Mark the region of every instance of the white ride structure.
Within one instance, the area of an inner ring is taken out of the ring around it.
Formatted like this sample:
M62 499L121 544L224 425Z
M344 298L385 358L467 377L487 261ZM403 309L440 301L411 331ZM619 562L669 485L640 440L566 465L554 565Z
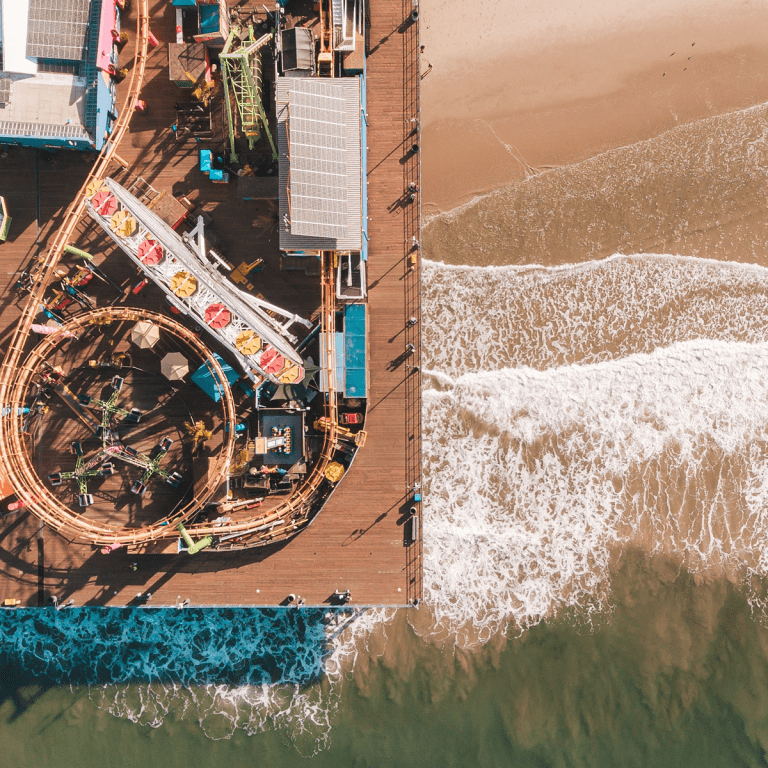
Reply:
M191 237L183 238L154 212L114 180L107 178L104 187L89 190L87 208L90 215L149 278L165 292L169 302L180 312L192 317L232 353L243 371L256 385L267 379L275 383L297 383L305 376L302 357L294 346L299 340L288 330L295 322L311 328L311 323L298 315L242 291L220 272L219 268L232 269L214 254L210 259L205 243L203 224L201 218Z
M334 37L334 49L341 52L350 52L355 50L356 44L356 36L363 36L364 16L361 0L332 0L332 10Z

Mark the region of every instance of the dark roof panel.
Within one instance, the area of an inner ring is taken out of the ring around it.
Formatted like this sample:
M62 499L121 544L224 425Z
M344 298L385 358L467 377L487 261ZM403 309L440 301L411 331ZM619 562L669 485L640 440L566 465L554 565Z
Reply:
M310 71L314 69L314 40L311 30L303 27L293 27L282 32L282 66L284 71L301 70Z
M86 40L91 4L91 0L30 0L27 39L27 56L33 57L74 61L82 61L85 57Z
M11 75L6 73L0 72L0 104L6 104L10 102L10 98L12 79Z

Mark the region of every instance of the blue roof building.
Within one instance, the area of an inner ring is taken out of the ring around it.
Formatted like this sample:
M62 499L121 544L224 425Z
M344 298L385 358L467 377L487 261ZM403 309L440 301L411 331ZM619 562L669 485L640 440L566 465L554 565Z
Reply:
M221 394L218 382L214 377L213 370L207 363L203 363L191 376L191 380L217 403L221 398ZM219 364L227 380L230 385L237 381L241 374L236 371L217 354L213 354Z
M0 0L0 144L100 151L115 119L115 84L108 72L110 65L117 65L112 30L119 30L120 20L116 0Z

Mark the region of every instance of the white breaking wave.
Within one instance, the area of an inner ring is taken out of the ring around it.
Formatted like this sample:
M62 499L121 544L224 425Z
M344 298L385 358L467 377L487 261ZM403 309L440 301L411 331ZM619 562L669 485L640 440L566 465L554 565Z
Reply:
M451 637L467 648L514 629L521 630L573 607L585 617L610 605L610 568L629 546L670 555L695 572L715 570L735 578L748 574L768 575L768 284L768 270L761 267L674 256L614 256L606 260L565 267L455 267L426 261L423 276L423 356L425 368L423 410L425 502L423 516L425 605L408 619L421 636ZM227 738L237 729L252 733L276 727L289 733L303 755L326 747L342 683L360 653L381 654L393 612L370 612L331 640L322 682L302 687L285 683L241 686L152 684L93 688L92 697L114 714L157 727L172 712L194 717L210 738Z
M424 529L426 598L435 618L435 632L459 631L466 642L485 639L513 623L521 629L568 607L604 605L613 555L629 546L640 546L650 553L672 553L691 570L715 569L768 574L768 344L709 341L692 341L595 365L565 366L544 371L522 368L466 374L451 380L442 373L424 395L426 504Z
M526 365L540 369L576 363L592 363L656 349L680 341L702 338L729 341L768 341L768 269L759 266L667 255L614 255L608 259L565 267L517 266L491 267L451 266L425 260L423 280L423 351L425 365L453 377L466 372Z
M322 679L308 683L299 668L297 676L302 681L236 685L201 680L199 684L190 685L168 680L160 669L156 670L157 681L148 683L111 684L90 687L89 696L96 705L116 716L155 728L160 727L171 713L176 719L195 719L206 736L214 740L230 738L238 729L250 735L272 729L279 729L288 736L302 755L310 757L328 746L333 718L339 702L339 689L348 671L356 666L359 654L375 630L382 632L394 614L394 609L363 610L329 615L325 631L327 649L306 647L308 658L296 661L299 667L303 664L310 668L316 663L315 654L326 650L322 665ZM273 633L260 647L249 647L248 652L254 655L257 667L265 656L274 653L279 657L282 650L290 656L292 637ZM227 650L219 648L209 652L220 656L223 670L229 662ZM270 628L270 619L262 620L255 610L253 620ZM205 676L215 675L216 665L206 668ZM208 631L208 643L217 635Z

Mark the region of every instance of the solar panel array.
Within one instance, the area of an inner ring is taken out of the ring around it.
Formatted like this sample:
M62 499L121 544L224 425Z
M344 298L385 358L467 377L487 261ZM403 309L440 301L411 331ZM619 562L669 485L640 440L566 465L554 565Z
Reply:
M6 104L10 102L12 78L10 75L0 72L0 104Z
M292 234L322 237L339 238L347 235L347 193L346 102L345 93L333 85L314 78L293 80L289 97L288 135L290 163L290 229Z
M30 0L27 41L27 56L32 57L81 61L85 58L85 48L91 5L91 0Z

